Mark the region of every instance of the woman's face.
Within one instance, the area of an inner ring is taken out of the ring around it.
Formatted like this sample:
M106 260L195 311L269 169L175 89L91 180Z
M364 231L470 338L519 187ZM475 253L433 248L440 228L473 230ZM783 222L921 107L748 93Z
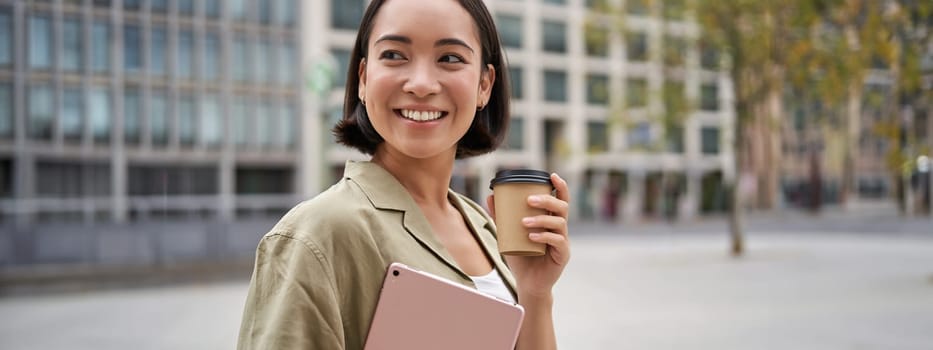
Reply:
M381 152L418 159L455 154L458 141L471 126L477 107L487 104L495 76L494 68L483 69L481 47L474 21L466 10L453 0L389 0L381 7L375 18L368 45L368 55L360 66L359 92L374 128L385 141L378 146L377 155Z

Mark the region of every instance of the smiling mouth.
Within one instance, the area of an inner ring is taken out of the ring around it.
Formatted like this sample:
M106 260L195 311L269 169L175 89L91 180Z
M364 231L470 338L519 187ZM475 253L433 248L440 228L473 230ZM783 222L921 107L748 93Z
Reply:
M402 109L396 109L396 113L406 119L418 122L426 122L436 120L441 118L447 115L447 112L437 111L421 111Z

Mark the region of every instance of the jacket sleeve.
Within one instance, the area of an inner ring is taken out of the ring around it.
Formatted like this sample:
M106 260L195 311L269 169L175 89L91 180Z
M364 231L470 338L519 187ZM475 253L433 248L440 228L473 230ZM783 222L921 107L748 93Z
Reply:
M345 349L344 334L332 266L314 243L299 240L285 235L271 233L261 240L257 249L255 265L248 293L238 340L237 349Z

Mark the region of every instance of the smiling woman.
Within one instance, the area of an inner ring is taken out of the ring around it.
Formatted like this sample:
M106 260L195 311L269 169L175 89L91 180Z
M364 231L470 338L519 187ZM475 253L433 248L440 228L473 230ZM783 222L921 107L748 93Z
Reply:
M427 2L401 2L396 6L388 6L380 11L383 1L374 1L365 13L348 67L343 119L334 130L339 142L368 154L374 154L384 135L373 128L365 100L367 71L371 71L379 83L391 78L408 77L422 68L424 75L416 75L405 87L416 90L422 100L429 98L440 104L439 99L447 99L443 102L451 105L450 96L462 98L474 97L475 105L468 109L472 119L466 134L459 138L456 157L461 158L487 153L497 148L504 138L509 119L509 82L506 63L492 19L482 3L475 1L461 1L453 12L450 7L458 3L454 1ZM425 96L425 89L442 88L447 96ZM427 28L442 28L453 29L450 37L440 36ZM439 16L427 16L425 5L431 5ZM480 79L491 85L481 92ZM424 84L424 76L436 80ZM462 88L473 89L464 94ZM386 13L376 17L377 11ZM380 21L379 17L393 19ZM430 35L438 38L423 38ZM404 9L407 5L415 9ZM372 37L378 38L370 43Z
M528 216L524 225L537 229L528 239L548 245L545 256L503 256L497 249L495 222L478 204L449 189L455 160L491 152L499 146L507 132L509 117L508 69L492 19L482 0L373 0L365 11L348 64L344 114L334 130L337 141L372 156L369 162L348 162L343 179L325 192L295 207L260 241L239 338L239 349L282 348L363 349L387 267L397 262L522 305L526 315L517 342L517 349L551 349L556 346L551 311L553 303L552 289L569 258L567 219L568 186L557 174L550 175L557 195L528 201L529 205L552 215Z

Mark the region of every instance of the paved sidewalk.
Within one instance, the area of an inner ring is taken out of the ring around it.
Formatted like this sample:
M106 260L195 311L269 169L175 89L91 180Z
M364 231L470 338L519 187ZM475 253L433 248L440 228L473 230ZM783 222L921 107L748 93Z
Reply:
M575 230L573 258L556 290L555 317L561 349L820 349L931 349L933 334L933 236L920 234L892 236L871 234L823 233L789 234L771 230L755 230L748 235L748 255L737 260L726 255L727 239L721 231L625 233L617 234L613 225L597 233L599 224ZM233 349L246 290L246 280L226 283L0 298L0 350L77 349Z

